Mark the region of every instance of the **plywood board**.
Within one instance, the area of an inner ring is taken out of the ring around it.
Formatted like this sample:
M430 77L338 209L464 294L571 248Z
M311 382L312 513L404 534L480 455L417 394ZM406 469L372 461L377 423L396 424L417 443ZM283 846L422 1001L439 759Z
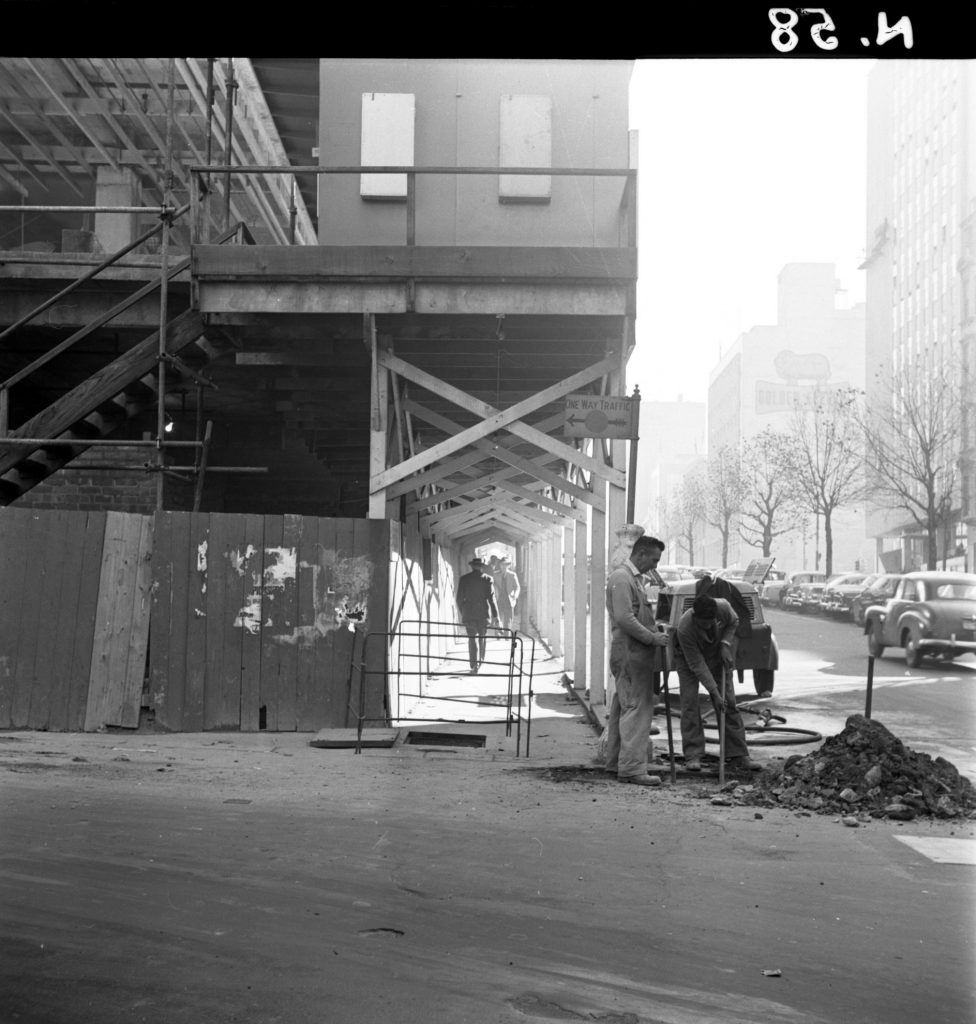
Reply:
M0 728L7 729L14 727L14 708L17 690L19 648L24 635L21 629L25 581L29 556L31 551L30 540L31 524L36 515L29 510L0 507L0 578L3 582L0 588Z
M109 511L106 516L104 540L84 730L94 731L107 726L137 727L144 676L150 612L151 522L150 517Z

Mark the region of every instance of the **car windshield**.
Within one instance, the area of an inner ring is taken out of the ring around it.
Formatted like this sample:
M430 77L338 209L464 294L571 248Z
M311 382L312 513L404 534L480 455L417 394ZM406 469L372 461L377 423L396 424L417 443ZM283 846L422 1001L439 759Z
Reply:
M959 583L945 583L935 586L935 597L946 600L976 600L976 585Z

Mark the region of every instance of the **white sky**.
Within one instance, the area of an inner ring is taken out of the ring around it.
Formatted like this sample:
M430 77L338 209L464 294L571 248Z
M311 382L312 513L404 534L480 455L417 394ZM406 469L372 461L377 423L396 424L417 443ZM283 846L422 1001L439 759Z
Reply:
M866 80L873 60L638 59L631 82L630 125L639 132L639 260L637 346L627 368L627 392L638 384L643 399L705 401L710 373L739 334L755 325L776 323L776 278L785 264L795 262L834 262L840 283L839 308L864 300L864 272L857 269L865 252Z

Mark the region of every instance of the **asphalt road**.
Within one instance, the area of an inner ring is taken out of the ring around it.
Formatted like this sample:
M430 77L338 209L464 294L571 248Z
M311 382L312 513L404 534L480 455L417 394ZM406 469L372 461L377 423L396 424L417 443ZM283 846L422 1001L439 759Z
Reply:
M809 723L813 718L824 732L841 723L851 713L864 713L867 702L868 655L866 637L852 621L767 608L763 609L780 646L780 670L776 677L773 710L786 710L792 724ZM912 748L931 755L944 757L976 782L976 657L969 655L950 664L926 659L918 669L908 669L900 649L887 649L883 657L875 660L871 698L871 716L884 724Z
M976 821L874 822L848 829L834 816L712 804L716 783L691 778L653 790L621 785L603 775L551 777L546 764L584 764L595 755L596 736L555 689L538 702L531 758L516 759L496 734L483 751L401 749L354 752L309 748L307 735L0 734L0 1024L549 1024L566 1021L634 1024L966 1024L975 1019L973 859ZM782 614L773 622L783 646L783 670L769 706L787 713L794 724L834 727L863 702L855 628ZM886 715L916 687L919 701L949 683L923 669L902 686L882 675L875 696Z

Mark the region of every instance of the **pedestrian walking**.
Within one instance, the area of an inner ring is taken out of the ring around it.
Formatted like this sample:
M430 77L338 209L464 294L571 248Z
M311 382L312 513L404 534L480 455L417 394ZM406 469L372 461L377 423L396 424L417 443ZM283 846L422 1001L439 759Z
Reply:
M511 564L510 558L501 557L495 578L496 600L499 611L499 621L502 628L508 630L514 629L516 606L521 591L519 579Z
M489 622L497 625L499 616L494 594L494 587L491 576L486 572L487 565L480 557L474 557L469 563L471 570L459 578L456 593L456 604L463 624L467 632L470 669L471 674L477 674L479 668L485 659L487 633Z

